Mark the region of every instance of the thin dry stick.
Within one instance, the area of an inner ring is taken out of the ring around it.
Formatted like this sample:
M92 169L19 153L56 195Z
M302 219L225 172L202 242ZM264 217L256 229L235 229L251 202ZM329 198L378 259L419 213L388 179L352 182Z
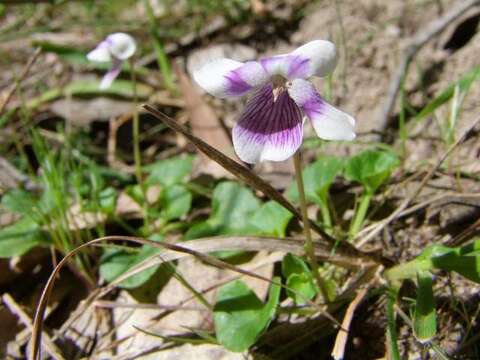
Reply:
M107 237L97 238L79 246L68 253L65 256L58 264L52 272L43 290L36 310L32 332L32 344L29 356L29 360L37 360L40 354L40 346L42 335L43 320L49 298L55 282L58 273L71 257L75 256L80 251L89 246L108 241L127 241L159 248L191 255L213 266L230 270L245 275L259 279L285 288L285 285L276 282L265 277L240 268L220 260L210 255L204 254L186 247L164 242L158 242L141 238L125 236L105 236ZM337 320L327 313L320 307L314 303L305 299L307 303L315 307L327 318L335 324L340 325ZM135 273L131 272L130 276ZM162 255L163 258L167 257Z
M458 139L440 158L437 162L424 177L411 196L407 197L393 213L374 228L374 229L358 242L358 246L361 247L380 233L384 228L398 217L410 204L420 193L423 188L432 177L442 164L455 149L464 141L466 137L480 122L480 116L473 123Z
M459 0L450 10L441 17L430 22L418 31L411 40L408 46L404 49L400 63L390 83L387 94L387 98L384 105L380 116L379 127L377 130L384 131L388 125L388 118L395 105L398 93L409 66L414 57L423 46L434 37L440 33L450 24L472 7L480 4L480 0Z
M297 184L303 225L304 225L305 243L304 247L307 258L314 274L314 277L325 301L329 300L327 287L320 274L318 265L316 259L312 239L309 220L307 210L307 206L304 188L300 150L298 151L293 156Z
M94 303L94 307L113 309L117 308L134 309L164 310L173 311L183 310L204 312L209 310L204 307L192 306L170 305L155 304L143 303L133 304L125 303L103 300L99 300Z
M298 220L302 221L302 217L299 211L287 199L268 183L255 174L250 170L225 155L189 132L186 127L180 124L176 121L148 104L144 104L143 108L170 128L175 131L180 133L196 146L200 151L219 164L242 181L243 181L253 188L260 191L272 200L277 202L291 212ZM381 256L375 254L362 252L346 241L338 242L324 231L313 221L309 220L311 228L332 246L336 247L336 251L343 254L370 260L386 265L391 265L391 261Z
M21 322L30 330L32 329L32 321L28 314L24 312L20 305L10 296L11 295L7 293L2 296L2 301L5 305L12 313L18 317ZM60 350L56 346L47 334L45 334L42 341L47 353L54 359L59 360L64 360L64 358L61 354Z
M0 107L0 115L2 115L6 107L10 101L13 95L20 85L21 83L25 78L28 74L31 68L37 59L41 52L41 48L37 48L34 53L30 58L25 67L23 71L13 87L12 87L5 100Z
M282 239L278 239L259 237L215 237L217 238L204 239L183 243L182 247L201 253L210 253L215 251L224 250L237 251L235 250L254 251L276 251L280 250L300 256L304 254L303 240ZM103 288L96 296L98 298L103 297L116 286L126 279L151 267L169 261L175 261L187 255L171 252L164 252L160 258L155 255L138 264L127 272L119 276L108 285ZM339 256L331 256L328 249L319 247L319 243L315 243L315 255L318 259L348 268L358 270L359 267L368 266L374 266L374 262L367 263L364 259L356 259Z
M349 329L354 313L356 309L367 293L368 288L364 288L359 291L354 299L350 304L347 309L342 323L342 329L340 329L337 335L333 350L331 354L335 360L340 360L344 359L345 347L347 342L348 336L348 332L343 329Z

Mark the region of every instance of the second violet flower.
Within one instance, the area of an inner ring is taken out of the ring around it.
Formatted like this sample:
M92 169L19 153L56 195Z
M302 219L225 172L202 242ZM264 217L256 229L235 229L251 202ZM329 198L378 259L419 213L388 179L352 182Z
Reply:
M120 74L123 62L133 56L136 50L136 43L132 36L128 34L118 32L120 33L114 33L109 35L102 41L91 51L87 55L87 60L95 62L111 62L112 64L110 69L103 78L100 84L100 89L105 89L109 87L117 76Z
M336 64L336 51L333 43L323 40L316 40L303 45L291 53L243 63L224 58L218 59L208 63L194 73L194 78L199 85L210 94L219 98L238 97L251 92L253 93L233 130L232 136L235 150L240 159L248 163L256 163L263 160L282 161L290 157L298 150L302 143L304 116L310 119L318 137L327 140L353 140L355 136L354 130L355 122L354 118L329 104L320 96L314 87L307 79L313 76L323 77L332 72Z

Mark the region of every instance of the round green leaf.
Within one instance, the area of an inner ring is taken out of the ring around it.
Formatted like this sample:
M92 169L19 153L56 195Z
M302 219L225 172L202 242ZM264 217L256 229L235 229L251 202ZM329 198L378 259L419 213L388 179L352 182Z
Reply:
M238 352L244 351L254 344L257 339L268 326L275 314L278 304L280 292L280 286L272 284L270 289L268 302L264 304L260 301L253 291L248 288L242 281L238 280L229 283L220 288L218 293L217 300L214 309L214 322L217 339L224 347L231 351ZM274 278L273 281L278 282L279 278Z
M145 168L150 174L146 180L147 185L159 184L163 186L170 186L176 184L180 184L184 182L186 177L191 174L194 156L183 156L181 157L174 157L166 160L162 160L150 165Z
M366 150L348 160L345 170L345 175L347 179L361 183L367 190L373 193L382 184L388 179L391 173L400 163L398 157L392 152L380 150Z
M140 247L138 252L128 252L123 250L113 249L106 249L101 259L100 274L108 283L112 281L146 259L158 253L160 249L147 245ZM120 283L118 287L129 289L137 288L146 282L156 272L160 265L155 265L143 271L128 278Z
M253 215L251 219L251 224L260 230L261 235L268 235L280 237L285 237L286 229L293 216L293 214L277 203L278 202L270 201L263 204Z
M342 171L345 165L343 159L329 156L325 156L318 159L313 163L304 169L303 176L306 198L310 201L318 204L324 202L328 193L328 191L335 179ZM295 202L298 202L298 190L296 182L293 182L290 186L287 192L288 198Z
M259 230L250 223L251 216L260 208L260 202L249 189L235 182L227 181L217 185L213 192L212 205L212 212L210 216L206 221L196 224L189 230L185 236L188 240L200 237L224 235L243 235L258 234Z
M184 186L180 185L174 185L164 189L162 192L160 201L162 208L161 214L162 218L168 221L174 219L179 218L188 213L191 207L192 199L192 195Z

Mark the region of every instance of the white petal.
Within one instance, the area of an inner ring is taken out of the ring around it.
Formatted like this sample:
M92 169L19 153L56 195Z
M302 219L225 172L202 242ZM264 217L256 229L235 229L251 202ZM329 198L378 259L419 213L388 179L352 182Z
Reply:
M237 69L243 65L243 63L229 59L221 58L222 59L217 59L207 63L199 69L193 72L193 77L197 84L214 97L225 98L235 96L232 92L232 81L227 76L231 74L233 70ZM247 87L250 88L249 84L238 84L239 94L236 95L242 95L246 92L240 90Z
M283 76L283 77L287 78L288 76L290 65L292 59L287 55L278 55L274 56L261 59L260 62L266 71L270 76L279 75Z
M233 71L237 75L244 81L253 88L262 86L266 84L270 80L270 76L259 62L253 61L248 61L240 67Z
M329 41L323 40L314 40L298 48L289 55L294 55L299 56L303 59L308 59L308 70L305 77L315 76L313 75L322 77L327 75L333 71L336 65L336 52L335 45Z
M318 136L325 140L344 140L349 141L354 140L356 136L354 131L355 121L352 117L324 101L319 112L314 113L309 116L312 121L312 124Z
M115 57L120 60L125 60L131 57L135 53L136 49L136 43L132 36L128 34L124 33L114 33L107 36L106 41L109 45L109 50L111 54Z
M87 54L87 58L89 61L98 62L107 62L111 61L111 56L106 43L102 42L95 49L91 51Z
M319 95L311 83L302 79L296 79L288 83L288 91L290 96L312 122L313 127L320 138L327 140L353 140L355 137L354 126L355 128L355 122L354 118L329 104Z

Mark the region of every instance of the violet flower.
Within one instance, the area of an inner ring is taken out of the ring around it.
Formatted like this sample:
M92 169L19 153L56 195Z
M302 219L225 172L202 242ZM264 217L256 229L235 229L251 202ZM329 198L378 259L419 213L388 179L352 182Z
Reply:
M234 148L239 158L248 163L256 163L263 160L282 161L290 157L298 150L302 143L304 116L310 119L318 137L327 140L351 140L355 138L354 128L355 120L349 115L339 110L326 102L307 79L313 76L325 76L332 72L336 64L336 51L333 43L322 40L314 40L300 47L290 53L243 63L224 58L213 60L194 72L193 77L202 88L212 95L220 98L237 97L251 92L253 93L233 130L232 136Z
M103 78L100 85L100 89L106 89L111 85L113 81L120 73L123 62L132 56L136 49L136 41L128 34L119 32L108 35L103 41L98 44L94 50L90 51L87 55L88 60L96 62L111 62L112 66Z

